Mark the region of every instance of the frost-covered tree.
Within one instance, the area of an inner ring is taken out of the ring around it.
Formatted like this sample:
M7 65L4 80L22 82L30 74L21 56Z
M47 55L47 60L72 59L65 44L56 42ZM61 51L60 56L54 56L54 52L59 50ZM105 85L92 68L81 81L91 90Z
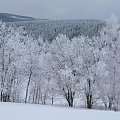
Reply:
M55 39L51 44L49 52L46 59L47 59L47 66L48 64L50 71L49 70L50 75L51 73L53 74L53 78L51 79L55 79L57 81L57 85L60 91L60 95L61 93L67 101L69 106L72 107L76 93L81 90L81 89L84 85L86 86L84 90L86 97L87 108L91 108L93 103L94 98L94 89L95 85L93 85L95 80L94 79L94 75L95 75L94 71L93 71L98 61L97 54L94 53L95 49L90 43L91 42L89 38L85 37L75 38L71 40L65 36L61 35Z
M111 17L107 22L107 26L102 29L100 37L100 41L102 41L104 43L103 52L102 58L106 66L102 65L104 69L105 69L107 74L99 77L101 78L99 84L101 85L102 89L101 88L103 95L102 99L105 103L107 108L108 107L111 111L111 109L118 110L119 100L120 88L119 90L120 84L120 80L119 82L120 76L119 77L120 65L120 54L119 56L120 50L120 25L117 18L118 17L112 16Z
M17 67L18 60L21 59L22 54L22 50L21 50L23 45L22 40L25 36L25 33L23 36L23 29L21 28L14 29L13 27L7 27L6 24L1 22L0 25L0 80L1 86L0 93L1 91L0 98L1 96L1 101L5 102L10 101L16 101L16 99L20 99L19 96L19 91L15 91L17 90L20 90L19 87L18 83L20 83L18 77L19 74L17 70L18 70Z
M46 58L47 64L49 67L49 73L52 74L52 80L53 78L56 82L57 87L58 86L60 94L64 96L64 97L67 101L69 106L72 107L73 105L74 95L75 97L76 91L76 86L77 80L75 76L74 63L73 64L74 60L75 55L74 55L72 50L75 49L70 45L72 45L70 40L65 36L62 35L58 37L51 43L50 49Z
M28 102L33 103L37 103L37 104L39 103L46 104L46 100L48 92L48 79L46 79L46 72L44 72L43 66L44 68L44 63L42 61L44 55L47 51L47 46L49 45L47 45L48 43L43 41L42 38L37 38L39 39L35 40L29 37L26 43L25 42L26 46L26 55L25 53L24 58L21 62L24 66L23 65L24 70L23 68L24 73L23 73L25 77L26 84L25 89L26 87L25 94L25 103ZM22 62L23 61L25 62Z

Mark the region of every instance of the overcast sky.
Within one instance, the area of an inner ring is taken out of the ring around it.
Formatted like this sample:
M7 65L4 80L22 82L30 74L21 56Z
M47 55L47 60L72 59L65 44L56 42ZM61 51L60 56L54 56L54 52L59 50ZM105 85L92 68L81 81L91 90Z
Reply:
M0 0L0 12L3 13L11 13L15 14L31 16L39 18L58 19L107 19L113 13L119 17L120 17L120 0Z

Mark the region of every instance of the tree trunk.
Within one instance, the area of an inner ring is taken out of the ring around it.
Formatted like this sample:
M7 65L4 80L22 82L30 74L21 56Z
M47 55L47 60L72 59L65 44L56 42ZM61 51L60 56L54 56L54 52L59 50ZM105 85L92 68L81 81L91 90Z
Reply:
M86 89L88 89L86 93L87 108L90 109L91 109L93 105L93 98L91 88L91 83L90 79L87 80L88 84L88 88Z
M30 69L29 79L27 85L26 93L25 98L25 104L27 101L28 95L29 87L31 79L32 74L32 70Z
M63 87L64 94L66 99L68 103L69 108L70 107L73 107L73 103L75 94L75 91L72 91L71 88L67 88L67 93Z

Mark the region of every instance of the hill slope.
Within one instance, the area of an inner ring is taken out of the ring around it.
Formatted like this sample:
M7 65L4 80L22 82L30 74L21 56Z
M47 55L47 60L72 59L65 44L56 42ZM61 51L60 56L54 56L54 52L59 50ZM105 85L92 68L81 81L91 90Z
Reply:
M15 15L13 14L4 13L0 13L0 20L4 22L10 22L23 21L28 21L35 20L35 18L26 16Z
M20 104L4 103L0 103L0 119L3 120L119 120L120 118L120 113L118 112L99 111L91 110L84 110L68 108L64 108L45 106L38 105Z

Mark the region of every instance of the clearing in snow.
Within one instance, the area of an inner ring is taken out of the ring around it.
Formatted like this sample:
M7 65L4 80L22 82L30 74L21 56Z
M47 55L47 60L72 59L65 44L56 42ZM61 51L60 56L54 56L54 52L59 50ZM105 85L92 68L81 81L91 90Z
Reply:
M69 108L54 107L50 106L34 105L29 104L25 104L7 103L0 103L0 120L120 120L120 113L118 112L108 111L90 110L75 109Z

